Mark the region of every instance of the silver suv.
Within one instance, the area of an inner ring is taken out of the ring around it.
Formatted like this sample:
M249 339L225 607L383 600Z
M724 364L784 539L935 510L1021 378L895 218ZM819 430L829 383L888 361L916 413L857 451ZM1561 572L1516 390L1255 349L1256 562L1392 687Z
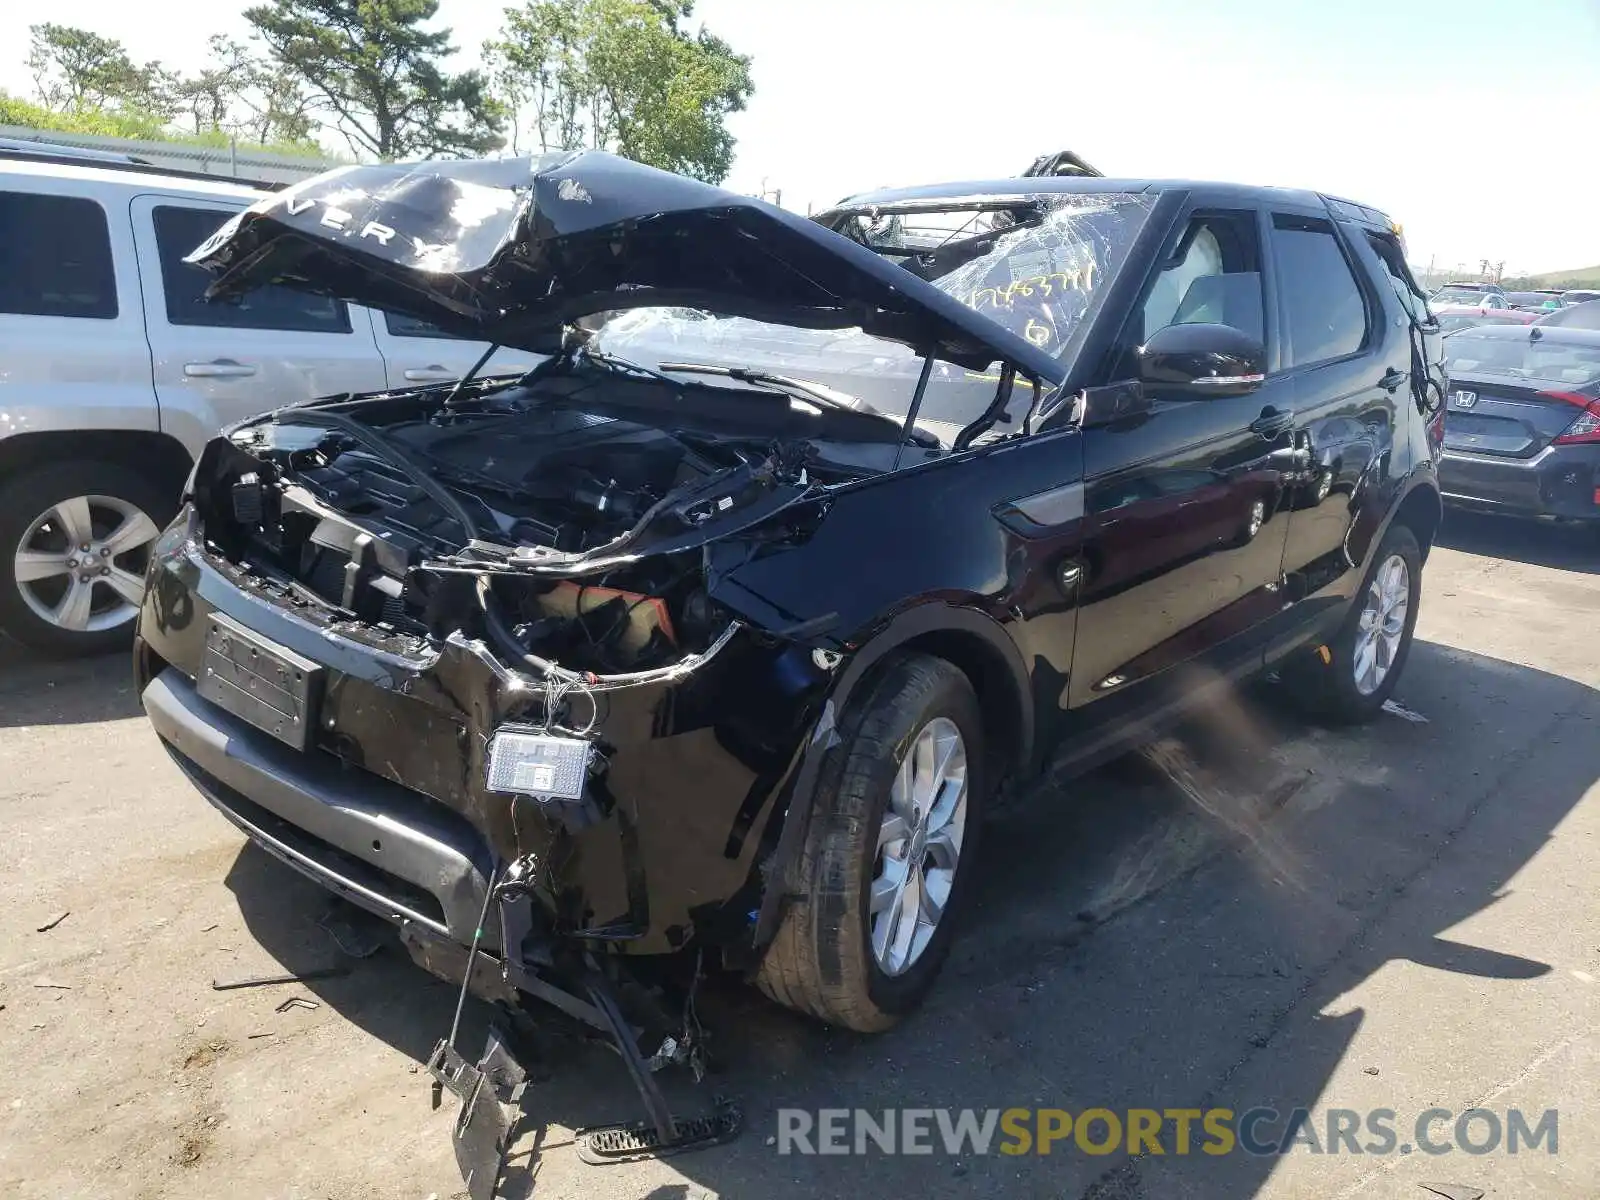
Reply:
M109 155L99 162L74 154L0 147L0 632L51 653L92 653L118 648L130 641L151 544L172 516L193 458L220 427L297 399L452 379L464 374L487 347L447 337L416 320L278 288L266 288L235 304L210 304L202 296L209 277L181 261L229 216L265 194L234 182L160 170ZM527 371L536 359L524 351L501 351L489 363L486 374Z

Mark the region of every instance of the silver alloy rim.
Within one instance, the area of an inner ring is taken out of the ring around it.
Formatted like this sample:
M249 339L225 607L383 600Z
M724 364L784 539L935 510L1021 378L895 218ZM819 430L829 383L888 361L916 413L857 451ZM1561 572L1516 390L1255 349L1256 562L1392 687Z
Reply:
M948 902L958 866L967 816L968 766L964 742L958 727L949 718L936 717L918 732L898 768L878 834L875 867L869 898L872 952L881 970L890 977L902 974L916 962L931 941Z
M150 547L161 532L153 520L136 505L116 497L89 495L65 499L37 517L26 530L14 553L14 574L23 600L36 615L56 628L73 633L94 633L116 628L133 619L144 594L144 574Z
M1409 572L1404 557L1392 554L1378 568L1368 589L1366 603L1359 616L1353 663L1356 688L1362 695L1371 695L1380 687L1392 668L1399 651L1406 625L1409 603Z
M1257 500L1252 505L1250 512L1248 534L1251 539L1258 533L1265 519L1265 506L1263 501Z

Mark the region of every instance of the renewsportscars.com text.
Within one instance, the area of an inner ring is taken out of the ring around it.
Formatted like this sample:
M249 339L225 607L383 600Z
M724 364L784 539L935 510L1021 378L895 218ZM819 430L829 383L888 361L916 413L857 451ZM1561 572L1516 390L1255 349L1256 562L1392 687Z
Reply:
M781 1155L933 1155L1048 1155L1054 1153L1180 1155L1280 1155L1288 1153L1382 1155L1418 1154L1558 1153L1558 1109L1531 1113L1473 1108L1459 1112L1435 1107L1404 1119L1392 1109L1359 1110L1334 1108L1316 1114L1298 1107L1285 1115L1267 1106L1237 1111L1227 1108L1107 1109L946 1109L778 1109L776 1147Z

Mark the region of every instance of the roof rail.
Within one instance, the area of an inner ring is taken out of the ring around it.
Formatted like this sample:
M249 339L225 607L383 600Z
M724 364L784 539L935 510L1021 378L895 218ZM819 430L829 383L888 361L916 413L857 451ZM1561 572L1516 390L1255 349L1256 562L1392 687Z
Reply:
M0 139L0 160L44 162L60 165L123 171L191 180L230 184L266 191L280 191L287 185L279 182L191 171L145 162L130 156L108 151L95 151L45 142L28 142L15 139Z

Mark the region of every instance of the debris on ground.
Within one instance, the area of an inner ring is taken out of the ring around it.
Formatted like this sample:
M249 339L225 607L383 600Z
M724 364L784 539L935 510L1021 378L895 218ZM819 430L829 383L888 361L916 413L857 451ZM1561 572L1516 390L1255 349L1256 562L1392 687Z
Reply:
M340 901L328 909L317 922L332 938L342 952L353 958L366 959L375 954L383 946L382 935L386 928L381 919L351 905Z
M1382 711L1402 718L1411 722L1420 724L1429 723L1429 719L1421 714L1404 706L1394 699L1389 699L1382 704Z
M341 977L349 973L349 968L340 965L304 971L262 976L250 976L233 979L213 979L212 990L230 990L253 987L295 983Z
M287 999L274 1008L276 1012L282 1013L294 1008L304 1008L310 1010L314 1010L320 1007L319 1003L304 997L296 996Z
M37 932L41 933L50 931L67 918L70 914L70 910L61 912L37 928Z
M47 978L42 977L34 981L33 985L35 988L61 990L72 990L72 985L67 984L55 981Z

